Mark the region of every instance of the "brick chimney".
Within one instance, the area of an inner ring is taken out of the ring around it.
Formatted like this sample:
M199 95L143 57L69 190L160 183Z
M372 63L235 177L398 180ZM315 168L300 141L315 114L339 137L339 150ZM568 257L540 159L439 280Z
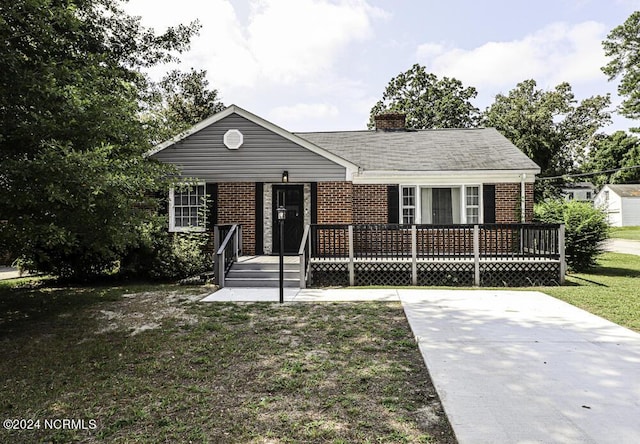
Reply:
M374 117L375 125L376 130L389 131L401 131L406 130L406 114L400 113L384 113L386 114L381 114Z

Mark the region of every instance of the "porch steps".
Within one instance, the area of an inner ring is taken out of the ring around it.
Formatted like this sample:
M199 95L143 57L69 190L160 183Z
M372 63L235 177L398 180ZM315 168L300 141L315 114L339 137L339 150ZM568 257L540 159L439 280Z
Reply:
M232 265L225 279L225 286L230 287L279 287L279 264L270 262L268 263L262 262L240 261ZM283 285L288 288L299 287L299 264L293 263L285 263L283 271Z

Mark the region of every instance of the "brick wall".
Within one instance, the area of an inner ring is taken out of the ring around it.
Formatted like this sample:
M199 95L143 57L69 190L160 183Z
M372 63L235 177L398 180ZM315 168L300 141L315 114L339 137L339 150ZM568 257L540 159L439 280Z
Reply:
M255 254L255 229L256 225L255 216L255 183L220 183L218 186L218 224L242 224L243 248L243 253L249 255Z
M384 224L388 222L388 204L387 185L367 185L357 184L353 186L353 223L360 224Z
M341 182L318 182L317 187L317 222L320 224L351 224L353 221L353 191L354 185L350 182L343 181Z
M500 183L496 185L496 223L510 223L521 222L521 183ZM525 218L526 222L531 222L533 218L534 188L534 183L525 183Z

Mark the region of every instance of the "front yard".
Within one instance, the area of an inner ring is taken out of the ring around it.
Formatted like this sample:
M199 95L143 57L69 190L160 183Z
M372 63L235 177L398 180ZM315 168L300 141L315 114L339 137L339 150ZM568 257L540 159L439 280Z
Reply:
M305 304L204 304L195 302L203 296L203 289L170 286L83 288L14 288L15 282L0 282L0 334L2 349L0 365L2 419L40 420L38 430L0 430L0 442L243 442L253 443L318 442L418 442L451 443L455 441L399 303ZM65 427L64 419L79 421Z
M132 285L85 288L55 288L34 278L20 281L0 281L1 408L2 418L28 421L17 425L39 427L31 430L0 430L0 442L225 442L274 443L297 442L412 442L455 443L453 436L399 303L204 304L196 302L207 292L206 288L165 285L145 286ZM607 252L594 273L569 275L567 286L540 288L546 293L640 332L640 257ZM77 421L65 426L64 419Z

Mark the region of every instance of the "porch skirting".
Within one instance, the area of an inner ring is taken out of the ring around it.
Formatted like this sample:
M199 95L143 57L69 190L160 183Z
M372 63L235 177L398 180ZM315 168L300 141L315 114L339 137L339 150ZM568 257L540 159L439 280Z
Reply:
M472 258L453 260L440 259L418 260L415 264L415 272L412 259L370 259L353 261L353 286L450 286L471 287L476 285L476 264ZM480 260L478 264L479 285L483 287L555 286L560 284L559 277L561 273L560 262L556 260L533 259L505 259L494 258ZM350 261L346 259L311 259L309 265L309 274L308 279L310 287L350 286Z

